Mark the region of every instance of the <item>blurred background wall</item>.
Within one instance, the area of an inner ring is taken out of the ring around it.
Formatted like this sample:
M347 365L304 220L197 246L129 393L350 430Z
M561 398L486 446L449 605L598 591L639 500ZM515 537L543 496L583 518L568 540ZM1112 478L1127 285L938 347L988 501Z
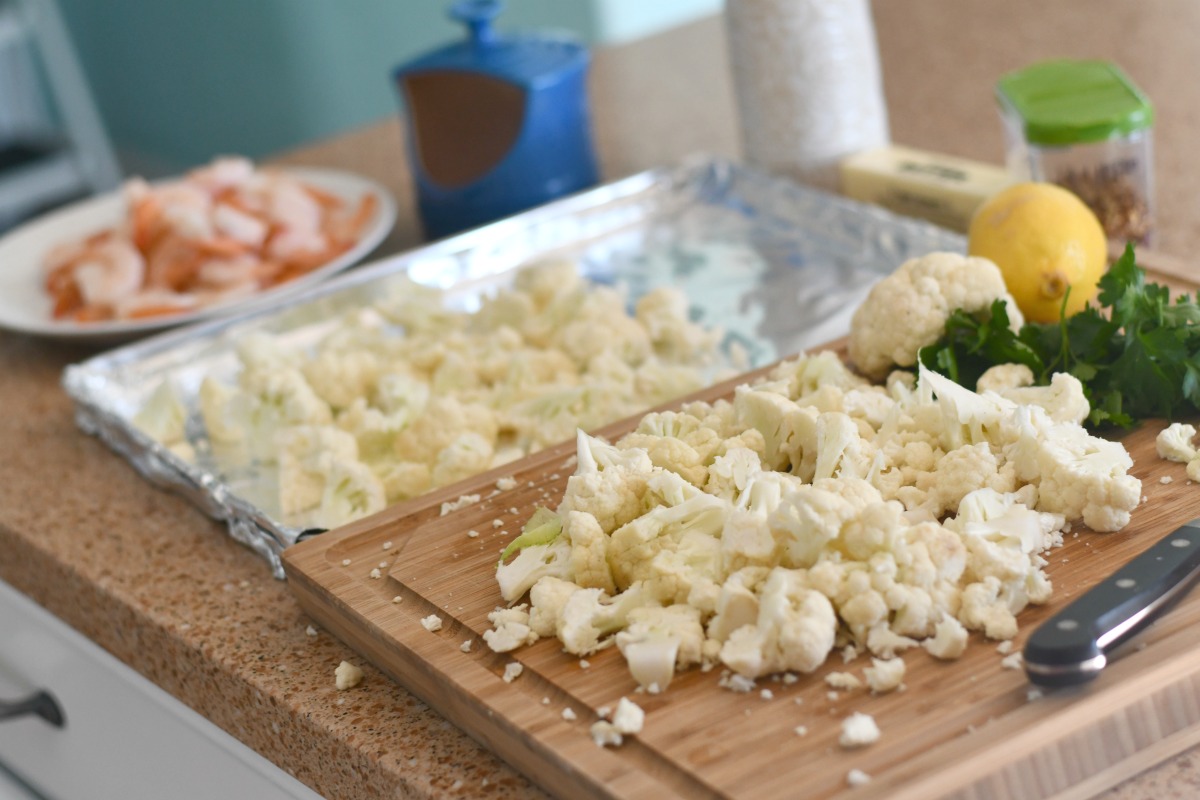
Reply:
M448 0L57 0L92 92L124 171L152 177L174 173L222 153L243 153L257 158L398 113L397 97L389 77L393 67L427 50L464 36L462 28L447 17ZM569 30L595 47L621 43L719 11L723 0L509 0L497 26L505 30L557 28Z

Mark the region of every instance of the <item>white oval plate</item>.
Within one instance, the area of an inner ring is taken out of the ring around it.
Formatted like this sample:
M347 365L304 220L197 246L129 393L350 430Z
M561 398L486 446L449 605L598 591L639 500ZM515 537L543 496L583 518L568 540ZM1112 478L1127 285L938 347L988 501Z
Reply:
M396 217L395 199L378 183L354 174L336 170L288 167L280 170L354 204L368 192L378 198L377 211L354 246L326 264L288 282L244 298L172 316L133 321L123 320L85 323L52 318L52 300L43 287L42 263L48 250L61 242L74 240L116 225L125 215L125 206L120 191L82 200L28 222L0 238L0 328L41 336L101 344L124 340L277 299L317 283L363 259L390 232Z

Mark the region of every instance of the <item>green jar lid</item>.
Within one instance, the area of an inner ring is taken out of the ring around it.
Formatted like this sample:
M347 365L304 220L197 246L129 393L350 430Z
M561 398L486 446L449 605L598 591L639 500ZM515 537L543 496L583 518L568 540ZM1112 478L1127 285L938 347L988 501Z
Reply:
M1000 103L1020 118L1027 141L1038 144L1059 145L1100 141L1133 133L1152 126L1154 115L1152 104L1118 67L1105 61L1053 60L1038 63L1021 70L1004 75L999 81L996 90Z

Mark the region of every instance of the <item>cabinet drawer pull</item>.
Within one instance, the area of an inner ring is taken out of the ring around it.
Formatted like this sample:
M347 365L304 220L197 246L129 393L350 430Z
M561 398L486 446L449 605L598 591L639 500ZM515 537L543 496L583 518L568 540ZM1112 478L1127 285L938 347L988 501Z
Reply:
M35 715L40 717L56 727L63 727L65 723L65 718L57 702L49 692L42 690L36 692L28 697L17 701L8 701L0 700L0 721L19 718L29 715Z

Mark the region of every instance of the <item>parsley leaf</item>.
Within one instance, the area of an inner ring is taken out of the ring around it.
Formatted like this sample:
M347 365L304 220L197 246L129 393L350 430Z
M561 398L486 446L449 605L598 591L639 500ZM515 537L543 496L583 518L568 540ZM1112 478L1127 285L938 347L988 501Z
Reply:
M1053 324L1027 323L1015 334L1010 328L1005 303L997 300L985 313L952 312L940 341L919 351L920 362L972 390L984 370L1001 363L1020 363L1030 367L1039 386L1048 384L1054 372L1068 372L1081 381L1092 407L1088 423L1095 427L1114 425L1128 428L1141 419L1200 413L1200 298L1183 295L1172 301L1169 287L1147 282L1145 271L1137 265L1133 247L1129 246L1099 281L1098 303Z

